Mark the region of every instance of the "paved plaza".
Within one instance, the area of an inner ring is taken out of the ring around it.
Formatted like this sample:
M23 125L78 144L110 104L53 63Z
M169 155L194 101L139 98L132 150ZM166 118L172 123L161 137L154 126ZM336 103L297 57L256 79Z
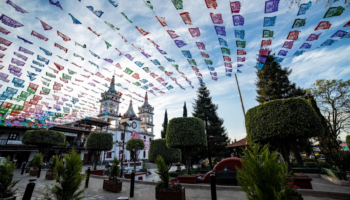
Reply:
M102 177L94 178L96 177L91 177L90 179L89 188L84 192L85 198L83 199L90 200L115 199L122 196L129 196L130 187L130 181L123 181L123 188L121 193L114 193L102 190L103 181ZM350 188L346 186L338 186L320 178L313 178L312 184L315 190L333 192L350 193ZM151 200L155 199L155 184L147 184L135 183L135 187L134 198L130 198L137 200ZM244 192L240 191L237 187L227 187L227 189L218 189L217 192L218 200L233 200L231 199L243 200L247 199ZM189 188L186 188L186 200L211 200L211 194L209 188L201 188L195 189L193 187ZM32 200L38 200L43 199L44 187L49 184L55 184L55 180L45 180L44 178L47 170L43 170L41 176L37 181L33 195ZM29 179L37 178L35 177L29 176L29 174L20 175L20 170L15 170L15 180L22 180L17 184L18 190L17 195L17 199L21 200L25 189ZM317 197L311 196L307 196L303 195L305 200L314 200L319 199L324 200L328 199L332 200L338 198ZM157 176L149 176L146 181L153 181L151 180Z

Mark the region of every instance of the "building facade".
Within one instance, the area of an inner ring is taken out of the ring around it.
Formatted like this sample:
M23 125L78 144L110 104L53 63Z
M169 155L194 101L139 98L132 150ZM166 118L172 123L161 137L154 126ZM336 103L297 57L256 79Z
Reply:
M113 160L116 156L119 160L124 158L124 167L129 168L133 168L133 161L131 161L131 152L126 151L126 143L131 139L135 138L142 139L145 144L145 149L139 153L138 160L140 161L144 159L148 161L148 151L150 143L154 138L153 127L154 127L153 122L154 108L149 103L147 93L146 91L145 100L142 106L138 108L138 115L135 113L131 99L127 110L122 116L120 113L118 117L121 95L121 93L118 93L115 89L114 76L113 76L109 89L105 92L101 94L102 99L101 100L100 111L98 117L101 120L112 124L107 129L102 130L113 134L114 147L111 151L104 152L103 159L108 161ZM125 122L130 125L125 127L121 123ZM138 162L136 167L141 167L142 162ZM124 153L122 143L124 140ZM125 136L124 133L124 128L125 130Z
M115 84L113 76L109 89L101 94L100 107L98 118L87 117L69 124L61 125L54 125L50 130L63 132L66 136L66 140L68 143L68 149L64 146L54 146L43 161L48 160L52 155L61 154L69 151L74 146L80 152L82 161L86 164L91 163L92 153L86 150L86 141L90 132L108 132L113 134L113 148L109 151L101 153L100 160L105 161L112 161L116 156L119 160L124 158L123 168L128 169L133 169L133 162L131 158L131 153L125 149L127 141L134 138L142 139L145 144L145 149L140 152L137 161L137 168L141 168L142 160L148 160L148 152L150 141L154 139L153 126L153 112L154 108L149 103L146 91L144 104L138 108L138 116L135 112L131 100L127 111L123 115L119 114L120 101L122 94L116 91L114 86ZM22 127L10 126L8 127L0 127L0 157L5 157L10 156L12 160L16 160L19 168L22 163L30 161L38 151L35 146L22 144L21 140L25 132L33 129ZM125 127L121 124L126 121L130 126ZM124 152L123 149L123 140L124 142Z

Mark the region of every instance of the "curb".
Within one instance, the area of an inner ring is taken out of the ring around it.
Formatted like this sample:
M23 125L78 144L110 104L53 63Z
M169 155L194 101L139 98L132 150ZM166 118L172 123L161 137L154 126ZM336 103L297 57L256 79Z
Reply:
M298 189L298 192L305 196L322 197L340 199L350 199L350 193L340 193L334 192L322 191L303 189ZM193 189L197 189L210 190L211 188L210 184L181 184L186 188ZM241 191L243 192L239 186L230 186L216 185L217 192L218 191L225 191L229 190L230 191ZM135 180L135 184L153 185L156 186L156 182ZM91 178L102 179L107 179L104 176L90 175ZM130 179L120 179L124 182L130 182Z

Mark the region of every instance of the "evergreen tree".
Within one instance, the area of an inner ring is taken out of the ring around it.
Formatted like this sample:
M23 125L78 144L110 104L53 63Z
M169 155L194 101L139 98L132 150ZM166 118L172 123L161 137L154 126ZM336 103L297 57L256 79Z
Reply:
M166 133L168 122L167 109L165 112L164 121L162 125L163 129L161 132L161 138L165 138L166 137Z
M184 102L183 111L183 117L187 117L187 113L186 102Z
M275 56L274 54L268 54L264 67L256 72L258 78L256 82L257 90L258 95L257 95L256 99L259 103L263 103L272 100L301 96L305 96L305 93L303 89L299 87L296 87L295 83L291 83L288 77L292 72L292 70L286 67L282 68L279 62L274 62Z
M212 103L212 99L209 91L205 85L201 84L201 85L197 92L198 93L197 98L193 104L193 110L192 115L195 117L201 118L203 121L206 129L207 145L206 147L202 147L193 149L193 156L192 156L194 163L195 163L202 159L208 158L211 169L213 165L211 158L214 157L220 157L218 158L224 157L224 154L228 153L227 147L229 140L225 127L223 125L223 119L218 117L217 112L218 106Z
M257 95L256 99L259 103L263 103L272 100L288 98L293 97L306 97L306 92L301 88L296 86L296 84L289 81L289 76L292 72L292 70L286 67L282 68L279 62L274 62L275 54L270 54L269 51L264 67L256 72L258 78L256 82L257 90L258 95ZM295 141L291 143L291 148L297 160L299 166L303 166L303 162L301 157L299 148L300 142Z

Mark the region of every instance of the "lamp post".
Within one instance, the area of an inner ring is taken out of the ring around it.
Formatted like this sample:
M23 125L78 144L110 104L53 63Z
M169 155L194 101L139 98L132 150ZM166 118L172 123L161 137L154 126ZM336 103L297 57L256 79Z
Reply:
M123 117L119 114L118 116L119 124L120 125L124 126L124 130L122 134L122 150L123 148L122 152L121 167L120 178L122 178L123 173L123 169L124 153L125 137L126 129L127 127L131 127L131 125L133 121L133 120L130 116L129 120L130 124L127 122L126 121L121 123L120 122L122 118Z

